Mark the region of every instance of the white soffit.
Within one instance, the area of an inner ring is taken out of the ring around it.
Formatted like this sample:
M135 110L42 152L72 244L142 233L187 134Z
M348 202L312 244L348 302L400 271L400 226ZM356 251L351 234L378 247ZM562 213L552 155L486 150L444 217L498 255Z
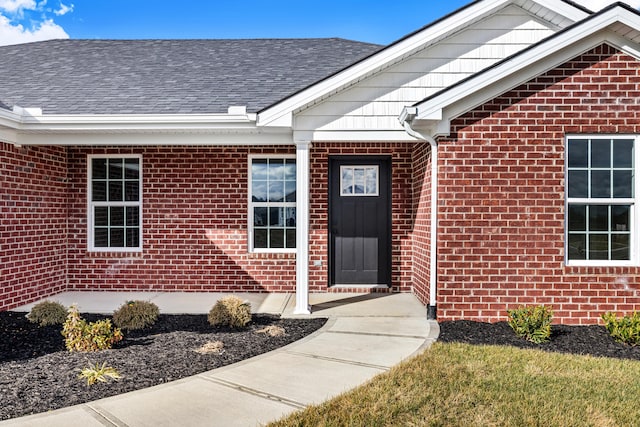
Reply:
M386 68L445 37L454 33L510 4L515 4L542 19L547 19L551 15L556 16L560 14L566 18L561 21L550 22L560 28L585 18L589 13L562 0L480 0L470 4L422 29L392 44L369 57L339 72L335 75L319 82L259 112L257 119L258 126L293 126L293 113L351 85L374 73Z
M400 119L406 119L407 112L411 111L410 117L415 128L428 128L436 135L445 135L449 133L449 124L451 120L522 84L603 43L607 43L635 57L640 58L640 46L635 45L640 39L640 14L619 5L604 10L552 37L541 42L485 71L479 73L411 107L406 107Z

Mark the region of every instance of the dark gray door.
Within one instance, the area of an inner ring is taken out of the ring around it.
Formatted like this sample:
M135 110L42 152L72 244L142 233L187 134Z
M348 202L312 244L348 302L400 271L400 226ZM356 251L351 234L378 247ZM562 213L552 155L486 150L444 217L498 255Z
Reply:
M342 284L391 285L391 161L389 157L364 156L353 157L341 156L330 158L329 177L330 186L329 193L330 255L330 285Z

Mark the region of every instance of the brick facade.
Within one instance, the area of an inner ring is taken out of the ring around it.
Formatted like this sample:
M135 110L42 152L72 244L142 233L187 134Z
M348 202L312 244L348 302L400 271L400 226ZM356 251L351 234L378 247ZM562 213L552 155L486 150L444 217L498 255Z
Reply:
M67 183L66 152L65 148L47 147L28 147L19 148L9 144L0 143L0 282L0 310L6 310L63 291L66 285L67 204Z
M627 312L640 309L640 269L616 267L566 267L564 261L564 147L566 134L639 134L640 127L640 61L602 45L460 117L452 123L452 137L441 141L438 280L439 286L438 306L440 319L504 320L506 308L524 304L545 304L553 306L556 322L579 324L596 323L603 311Z

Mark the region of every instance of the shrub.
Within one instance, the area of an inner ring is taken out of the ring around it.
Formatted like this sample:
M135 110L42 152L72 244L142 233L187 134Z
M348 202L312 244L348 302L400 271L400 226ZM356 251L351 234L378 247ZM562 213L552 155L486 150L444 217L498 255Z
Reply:
M63 326L62 334L65 338L65 342L66 348L70 351L78 351L82 352L97 351L111 348L113 344L117 343L123 338L120 329L112 327L111 321L109 319L88 323L80 316L76 307L70 306L67 318Z
M112 367L108 366L104 363L100 365L96 363L95 365L82 369L79 378L83 378L87 380L87 385L92 385L97 382L101 382L105 383L108 381L107 378L117 380L121 378L119 372Z
M151 302L138 300L136 301L128 301L115 311L113 315L113 321L116 326L124 330L134 330L143 329L151 326L157 321L159 313L159 309L157 305Z
M609 313L602 314L602 318L605 323L605 327L610 334L616 341L633 346L640 345L640 312L635 312L630 315L628 315L618 318L615 313Z
M215 341L209 341L194 351L200 354L222 354L224 351L224 342L217 340Z
M33 306L27 317L30 322L39 324L39 326L57 325L61 325L64 323L67 316L67 309L61 304L57 302L43 301Z
M213 326L228 326L232 328L244 328L251 320L251 309L250 304L235 296L231 295L218 300L208 314L208 321Z
M286 335L286 332L284 328L280 326L274 325L269 325L265 327L254 332L259 333L265 334L271 337L277 337Z
M517 335L530 341L538 344L547 341L551 334L551 327L552 311L550 307L542 306L534 306L530 307L521 307L507 311L509 318L508 323Z

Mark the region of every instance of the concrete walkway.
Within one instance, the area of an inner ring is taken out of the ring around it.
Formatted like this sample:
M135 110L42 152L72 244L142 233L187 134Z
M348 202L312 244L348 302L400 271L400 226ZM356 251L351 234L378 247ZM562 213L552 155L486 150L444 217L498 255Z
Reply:
M436 322L426 320L426 309L410 294L331 294L310 294L313 316L330 318L325 326L310 336L282 348L238 363L173 382L47 413L0 422L0 426L131 426L260 426L312 404L317 404L363 383L409 357L422 351L436 339L439 329ZM127 300L143 299L155 302L163 313L207 313L221 294L163 293L67 292L47 299L67 304L77 303L81 312L110 313ZM240 294L252 302L252 312L279 313L290 318L296 299L290 294ZM30 305L18 310L28 310Z

